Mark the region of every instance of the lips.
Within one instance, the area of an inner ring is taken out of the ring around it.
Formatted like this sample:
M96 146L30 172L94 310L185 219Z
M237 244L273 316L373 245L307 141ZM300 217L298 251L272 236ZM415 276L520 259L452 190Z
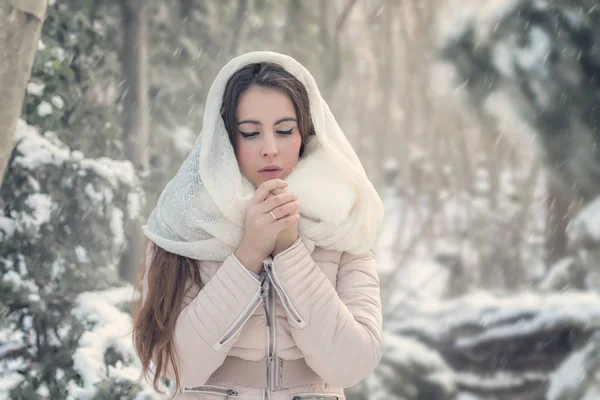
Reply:
M265 167L258 171L261 172L277 172L281 171L281 167L273 165L272 165Z
M280 175L282 171L281 167L274 165L270 165L265 167L258 171L259 173L265 177L273 179L274 178L278 178Z

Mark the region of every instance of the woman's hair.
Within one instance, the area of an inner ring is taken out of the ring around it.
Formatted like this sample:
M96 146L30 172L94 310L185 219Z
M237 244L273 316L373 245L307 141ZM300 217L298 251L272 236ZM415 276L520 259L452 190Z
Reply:
M232 146L236 149L237 123L237 109L241 95L249 88L253 86L278 90L286 94L291 100L296 111L299 131L302 138L299 156L302 157L305 146L311 135L315 134L314 127L310 113L309 97L305 87L298 79L278 64L267 62L247 64L236 72L228 81L225 88L221 109L221 114Z
M144 299L140 296L133 309L133 329L132 333L134 346L142 364L142 374L140 379L153 373L153 386L156 391L162 393L158 386L161 378L167 375L167 367L171 366L175 382L175 394L181 386L173 338L177 318L184 305L183 301L189 281L201 287L200 278L197 261L167 251L147 240L145 248L150 245L149 252L144 254L136 281L136 286L141 294L144 279L147 283L147 292ZM297 116L299 129L302 140L299 156L303 155L304 147L310 136L314 134L314 128L310 114L308 94L302 83L278 64L266 63L248 64L232 75L226 86L222 103L221 112L232 146L236 147L237 121L237 108L240 97L250 86L257 86L279 90L287 94L293 102ZM147 256L150 256L150 264L145 278ZM151 371L151 362L154 367Z
M133 316L133 343L142 364L142 375L139 380L151 372L154 374L153 387L157 392L162 393L158 386L160 379L167 375L167 370L169 363L174 373L176 393L180 386L180 376L177 368L175 348L172 341L177 318L183 306L183 302L188 282L201 286L201 282L198 267L196 260L169 252L163 249L147 239L145 248L149 246L148 250L142 258L136 282L136 287L139 293L143 293L143 285L145 280L147 286L145 298L139 297L134 305ZM146 272L147 256L150 257L150 265ZM151 371L151 362L155 364ZM147 272L148 276L144 277Z

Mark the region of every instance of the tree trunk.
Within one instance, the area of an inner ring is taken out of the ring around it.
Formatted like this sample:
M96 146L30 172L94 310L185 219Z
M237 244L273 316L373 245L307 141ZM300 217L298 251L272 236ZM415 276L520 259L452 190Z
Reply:
M147 48L147 31L146 0L124 0L123 4L124 42L122 57L122 65L125 78L124 113L124 132L126 139L126 157L131 161L142 178L147 175L149 162L148 157L148 143L149 139L148 124L148 111ZM137 223L127 229L128 247L120 262L120 276L132 283L135 278L142 252L143 234L140 227Z
M238 50L240 42L241 34L243 28L244 20L246 19L246 15L248 11L248 0L238 0L236 15L231 39L230 54L237 55Z
M567 252L567 242L566 229L572 216L570 210L573 199L569 194L568 189L560 182L558 177L548 172L547 192L546 246L545 254L546 258L546 265L549 267L565 256Z
M37 48L47 4L47 0L0 0L0 91L1 95L0 100L0 187L2 184L6 166L15 144L14 135L18 119L21 113L26 89Z

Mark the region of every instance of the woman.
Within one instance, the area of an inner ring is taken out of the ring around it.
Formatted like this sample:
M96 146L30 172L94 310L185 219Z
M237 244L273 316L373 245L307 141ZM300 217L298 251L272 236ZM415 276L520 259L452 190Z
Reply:
M341 131L309 72L291 57L271 52L250 52L232 60L219 72L208 93L202 130L191 153L173 179L166 186L144 229L149 242L142 279L142 304L134 317L134 342L145 373L154 372L154 389L163 375L175 382L176 399L344 399L343 388L355 385L377 366L382 356L381 312L378 277L372 250L383 216L383 207L356 154Z

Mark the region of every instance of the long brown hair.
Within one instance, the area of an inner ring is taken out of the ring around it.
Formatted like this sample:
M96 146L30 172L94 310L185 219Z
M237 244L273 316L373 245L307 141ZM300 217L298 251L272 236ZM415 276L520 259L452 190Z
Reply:
M183 307L183 301L188 282L201 285L197 261L165 250L147 239L148 252L144 254L139 269L136 281L136 290L142 294L144 281L148 287L144 300L140 295L134 306L133 332L132 333L134 346L142 364L142 377L149 376L150 372L154 373L153 386L158 393L163 393L158 387L160 379L167 376L167 367L171 367L174 374L176 393L180 386L180 378L177 366L175 349L172 339L178 314ZM150 257L150 264L145 278L147 257ZM155 370L151 370L151 362L154 362Z
M145 247L149 245L150 264L145 278L146 253L144 254L136 281L136 288L141 294L144 281L147 281L147 291L144 302L140 296L133 309L133 343L142 364L142 375L139 380L153 372L153 387L157 392L162 393L158 386L161 378L166 377L168 367L172 367L175 383L175 394L181 386L173 338L177 318L182 308L187 285L190 281L201 287L198 264L196 260L169 252L148 240ZM221 112L232 146L236 147L237 121L237 106L241 95L252 85L280 90L287 94L293 102L297 116L299 129L302 140L299 157L303 156L304 148L310 136L315 134L310 112L308 95L305 87L300 81L278 64L264 62L247 65L236 72L228 81L224 93ZM150 371L152 361L156 367L155 371Z

